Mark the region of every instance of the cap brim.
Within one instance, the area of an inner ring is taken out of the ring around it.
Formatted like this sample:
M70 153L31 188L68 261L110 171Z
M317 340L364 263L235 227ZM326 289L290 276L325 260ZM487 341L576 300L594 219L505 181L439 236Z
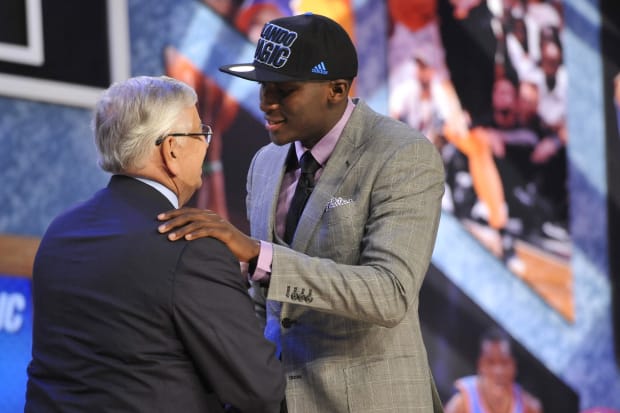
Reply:
M259 82L281 82L298 81L303 80L271 71L259 66L256 66L252 63L247 63L245 64L237 64L227 65L219 67L219 70L225 73L248 80Z

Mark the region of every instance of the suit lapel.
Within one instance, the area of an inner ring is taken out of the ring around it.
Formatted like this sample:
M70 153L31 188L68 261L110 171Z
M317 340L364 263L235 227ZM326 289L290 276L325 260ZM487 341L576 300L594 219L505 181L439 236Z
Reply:
M252 233L256 238L269 241L273 241L275 230L275 217L279 194L283 176L285 171L285 164L290 145L279 147L271 144L268 149L264 151L264 157L259 164L264 169L257 172L263 175L261 180L265 184L260 188L254 188L252 192L252 201L255 206L254 210L258 216L252 216L250 220L253 228Z
M342 133L306 206L299 221L296 234L291 247L298 251L306 251L311 240L325 211L326 205L337 193L342 184L346 180L347 176L353 165L357 163L362 155L365 141L362 125L367 107L359 101Z

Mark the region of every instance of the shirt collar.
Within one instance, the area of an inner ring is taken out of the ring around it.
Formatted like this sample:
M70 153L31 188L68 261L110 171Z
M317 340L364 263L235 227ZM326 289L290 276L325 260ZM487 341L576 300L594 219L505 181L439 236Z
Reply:
M327 134L322 138L319 141L311 150L313 157L324 167L334 149L343 130L352 113L355 106L351 99L348 99L347 106L341 118ZM295 141L295 148L298 161L307 149L303 146L300 141Z
M154 188L169 200L169 202L173 205L175 209L179 209L179 203L177 195L167 187L160 183L149 179L138 177L133 177L133 178L142 182Z

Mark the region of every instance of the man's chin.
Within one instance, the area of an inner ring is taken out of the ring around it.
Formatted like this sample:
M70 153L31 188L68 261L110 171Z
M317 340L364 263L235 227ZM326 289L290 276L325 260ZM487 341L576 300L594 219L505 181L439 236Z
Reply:
M294 139L290 139L283 136L284 135L271 133L270 132L269 136L272 143L278 146L283 146L289 143L294 141Z

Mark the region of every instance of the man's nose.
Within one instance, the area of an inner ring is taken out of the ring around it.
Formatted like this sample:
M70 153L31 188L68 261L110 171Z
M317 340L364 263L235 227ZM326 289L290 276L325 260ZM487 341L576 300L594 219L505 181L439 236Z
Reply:
M265 112L271 109L278 104L279 100L278 96L277 91L273 85L268 84L264 84L261 88L260 99L260 107L261 111Z

